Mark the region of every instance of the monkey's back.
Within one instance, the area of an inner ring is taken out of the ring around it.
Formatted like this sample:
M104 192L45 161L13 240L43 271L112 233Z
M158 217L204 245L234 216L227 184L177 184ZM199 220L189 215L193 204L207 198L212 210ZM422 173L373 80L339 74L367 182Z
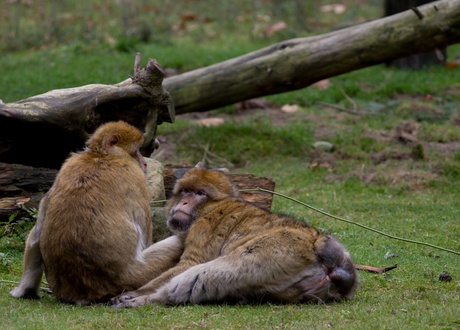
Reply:
M53 185L48 194L49 202L41 236L40 247L43 256L48 283L58 298L65 301L97 300L107 293L117 294L120 286L119 270L126 268L128 263L136 256L137 251L150 244L152 230L151 226L148 194L143 172L136 163L128 160L108 157L96 158L86 153L74 155L67 160L59 172ZM145 237L138 237L139 233L146 233ZM128 210L125 205L132 205Z
M323 240L328 236L304 222L293 218L289 216L276 213L262 209L248 202L242 200L238 198L228 197L221 201L212 203L208 209L192 226L187 236L186 247L197 245L197 254L199 249L203 249L213 251L220 251L221 255L225 254L248 242L257 237L259 238L263 236L274 237L274 233L281 234L279 243L280 248L286 244L286 239L282 236L291 237L297 237L302 240L302 250L301 254L307 258L314 259L310 252L314 250L315 245L321 245ZM210 255L209 259L215 258L217 255ZM269 244L274 244L272 240Z
M207 268L199 268L203 272L198 276L190 269L191 276L202 282L180 292L192 292L193 298L179 298L195 301L260 301L289 302L329 301L350 298L356 288L357 278L350 256L337 239L314 228L302 221L283 215L267 211L233 197L207 204L205 211L190 228L185 243L185 251L180 262L207 265ZM195 287L205 287L200 294L194 295ZM233 289L224 290L225 285L231 285ZM166 295L161 299L169 299ZM172 291L177 290L171 286Z

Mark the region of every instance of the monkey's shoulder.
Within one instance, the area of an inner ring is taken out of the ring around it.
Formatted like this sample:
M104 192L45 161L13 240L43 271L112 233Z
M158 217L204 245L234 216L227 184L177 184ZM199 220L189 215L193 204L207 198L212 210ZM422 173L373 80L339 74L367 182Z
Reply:
M75 153L64 162L56 178L56 183L62 186L66 185L74 187L90 186L102 181L106 182L105 186L118 185L123 181L144 180L144 175L141 169L135 163L108 156L101 156L89 152Z
M213 211L213 218L220 218L221 222L231 222L242 225L255 225L259 224L264 226L264 228L279 227L304 228L316 231L314 228L304 221L288 215L267 210L240 198L229 197L219 202L218 206Z
M232 217L237 217L242 214L251 214L255 217L262 216L270 212L258 206L239 197L227 197L217 202L211 207L212 213L222 216L230 215Z

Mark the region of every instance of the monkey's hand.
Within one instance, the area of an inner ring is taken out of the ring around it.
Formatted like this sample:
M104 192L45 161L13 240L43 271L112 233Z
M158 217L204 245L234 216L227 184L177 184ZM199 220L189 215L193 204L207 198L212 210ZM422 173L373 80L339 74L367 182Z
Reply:
M139 296L139 294L135 291L129 291L131 292L126 292L118 295L110 299L110 302L112 305L116 305L121 304L127 301L135 298Z
M38 291L34 288L25 288L21 286L17 286L19 287L14 288L10 293L11 296L16 298L33 299L39 299L40 297Z
M149 299L150 295L136 296L130 296L126 294L122 294L118 296L111 299L111 301L112 307L117 308L125 308L136 307L144 305L151 303L151 300Z

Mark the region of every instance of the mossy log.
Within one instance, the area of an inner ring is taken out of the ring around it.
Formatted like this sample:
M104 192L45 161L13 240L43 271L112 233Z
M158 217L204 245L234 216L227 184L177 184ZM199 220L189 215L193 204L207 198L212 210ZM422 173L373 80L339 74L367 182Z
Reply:
M213 65L166 78L163 85L174 98L176 114L191 112L206 111L252 98L300 89L327 78L413 54L444 48L449 45L460 42L460 0L441 0L390 16L329 33L311 37L287 40L248 54Z
M409 69L421 69L429 66L438 65L442 66L446 64L447 56L447 48L440 48L435 50L416 54L393 60L385 64L393 67ZM384 15L389 16L410 9L411 7L424 5L433 2L433 0L384 0Z

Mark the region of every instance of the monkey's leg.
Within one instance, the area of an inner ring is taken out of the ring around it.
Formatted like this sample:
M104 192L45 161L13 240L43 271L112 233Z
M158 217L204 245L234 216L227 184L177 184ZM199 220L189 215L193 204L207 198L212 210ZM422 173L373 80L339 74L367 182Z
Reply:
M313 261L306 258L301 254L294 252L302 247L294 242L280 244L276 236L272 237L267 236L251 241L228 254L206 263L195 266L175 277L165 285L158 289L149 299L161 303L171 304L211 302L226 300L239 300L244 301L248 298L264 295L273 292L282 292L287 290L304 276L313 275L318 271Z
M247 297L256 295L261 287L269 285L267 282L268 278L250 268L251 266L248 264L239 269L237 263L228 262L224 256L205 264L198 265L175 277L168 283L158 289L156 293L153 294L147 299L153 302L157 302L167 304L174 304L212 302L216 302L228 299L245 301ZM270 269L260 271L270 274ZM247 272L242 269L246 268ZM250 275L254 275L251 279Z
M44 267L39 245L40 226L37 223L32 229L27 239L26 244L24 258L24 267L22 276L19 285L10 292L11 296L19 298L39 299L39 290Z
M19 285L10 292L11 296L18 298L38 299L41 280L44 269L43 258L40 249L40 237L45 219L46 215L46 211L49 203L48 194L45 194L40 203L36 223L30 232L26 241L24 256L24 268Z
M155 291L166 283L172 278L177 275L185 271L192 266L188 262L181 262L176 266L166 271L143 286L138 289L137 290L123 293L111 299L110 301L113 306L118 308L125 307L135 307L147 304L152 303L152 295Z

